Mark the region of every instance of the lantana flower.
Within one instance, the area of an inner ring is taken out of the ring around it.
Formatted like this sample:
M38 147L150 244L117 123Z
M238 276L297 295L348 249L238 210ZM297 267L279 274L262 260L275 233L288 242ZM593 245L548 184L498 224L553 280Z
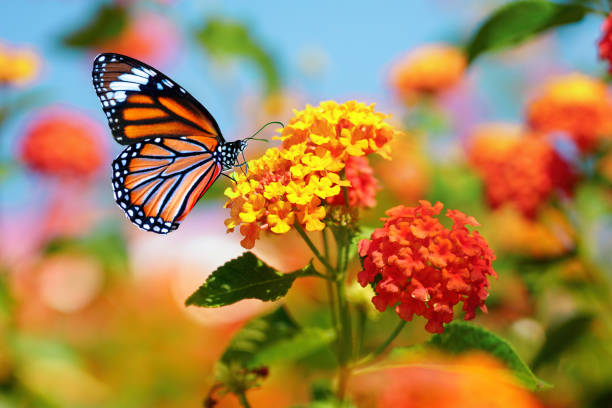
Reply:
M357 275L361 286L374 285L376 294L371 301L380 312L393 307L400 318L410 322L415 314L427 319L426 329L434 334L444 332L443 323L449 323L454 317L453 306L462 301L466 320L474 318L477 307L486 312L485 300L488 296L489 276L497 276L491 265L495 257L485 240L475 231L471 233L465 225L479 226L475 219L457 210L447 210L446 214L454 223L450 229L444 227L436 217L444 206L439 202L432 206L428 201L421 201L418 207L397 206L386 212L387 218L383 218L384 226L375 230L370 237L359 242L359 253L362 259L363 270Z
M576 177L571 167L555 150L543 136L525 131L519 127L501 124L480 125L473 133L469 155L470 161L483 179L488 203L493 209L509 203L527 218L534 218L538 211L557 189L567 195L571 193Z
M542 86L537 95L528 105L527 114L529 124L533 130L545 133L554 132L564 132L570 137L583 153L591 152L602 138L609 138L612 134L612 100L605 83L597 79L578 73L573 73L551 79Z
M23 163L32 170L42 174L59 177L64 179L83 180L89 178L99 172L103 163L106 152L106 146L102 143L104 133L101 125L97 122L79 111L65 108L47 108L37 113L26 129L22 140L20 156Z
M387 144L396 131L384 121L387 116L374 111L374 107L352 101L341 104L325 101L318 107L307 106L305 110L296 112L279 137L282 141L281 146L268 149L263 157L249 162L247 174L235 173L236 184L226 189L225 194L229 199L225 205L230 211L230 218L224 222L229 232L238 227L244 238L241 243L246 248L252 248L263 230L278 234L287 233L296 222L307 231L319 231L325 227L323 221L328 211L328 199L334 204L344 188L348 189L349 200L364 206L372 205L372 181L363 161L354 159L376 152L388 158ZM356 183L353 187L351 179Z
M0 43L0 86L7 84L10 85L23 85L33 81L40 70L40 58L35 52L26 48L14 48L4 44Z
M449 45L441 44L431 44L411 51L400 59L391 67L390 78L391 87L400 98L408 102L412 102L418 97L425 94L435 94L449 89L458 83L463 76L467 65L467 60L465 54L457 48Z

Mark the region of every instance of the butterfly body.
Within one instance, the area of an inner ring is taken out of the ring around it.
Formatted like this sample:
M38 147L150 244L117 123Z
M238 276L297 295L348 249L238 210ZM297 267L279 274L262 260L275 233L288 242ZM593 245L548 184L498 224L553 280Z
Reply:
M112 163L112 184L116 202L134 224L145 230L164 234L176 229L198 200L222 173L239 165L238 156L246 148L246 139L226 143L214 118L200 103L176 83L157 70L137 60L118 54L102 54L95 58L92 73L94 86L108 120L111 131L116 141L126 147Z

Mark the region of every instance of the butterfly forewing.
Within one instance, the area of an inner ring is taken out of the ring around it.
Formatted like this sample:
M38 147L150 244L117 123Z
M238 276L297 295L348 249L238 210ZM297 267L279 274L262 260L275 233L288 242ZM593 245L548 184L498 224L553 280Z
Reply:
M217 123L210 113L194 98L179 85L157 70L139 61L120 54L108 53L100 55L95 59L92 74L94 87L102 105L115 140L124 145L159 137L174 138L197 136L205 138L204 143L209 151L214 151L217 145L224 142Z
M213 160L212 154L203 143L207 138L194 137L187 139L158 138L130 145L114 160L112 182L117 204L123 209L130 220L143 229L159 233L167 233L177 228L180 222L221 173L222 167Z

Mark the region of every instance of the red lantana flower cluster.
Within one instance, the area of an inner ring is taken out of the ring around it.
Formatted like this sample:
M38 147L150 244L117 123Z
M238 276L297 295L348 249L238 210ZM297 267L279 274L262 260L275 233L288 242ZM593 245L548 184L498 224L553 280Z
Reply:
M433 333L443 333L443 323L449 323L454 317L453 306L462 301L466 321L473 318L477 307L486 312L485 300L488 295L488 276L497 276L491 265L495 257L485 240L475 231L471 233L465 225L478 226L477 220L457 210L447 210L446 214L454 223L450 229L444 227L436 217L444 206L439 202L432 206L428 201L421 201L418 207L397 206L387 211L384 226L375 230L370 238L360 241L359 248L363 269L358 275L358 281L363 287L374 283L376 295L372 299L374 306L381 312L392 306L400 318L410 322L415 314L427 319L426 330Z
M507 204L511 205L527 218L534 219L542 206L558 191L566 195L571 195L576 179L576 175L570 164L559 155L544 136L536 134L521 134L511 135L500 128L488 127L480 132L476 132L469 154L471 162L484 181L487 199L491 208L495 209Z

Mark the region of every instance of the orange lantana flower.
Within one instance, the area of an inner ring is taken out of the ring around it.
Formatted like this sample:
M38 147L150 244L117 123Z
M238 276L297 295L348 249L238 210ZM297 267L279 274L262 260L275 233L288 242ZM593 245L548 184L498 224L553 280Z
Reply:
M467 65L466 55L456 47L440 44L435 44L422 47L412 51L405 55L392 66L390 74L391 87L400 98L410 103L417 97L424 94L434 94L448 89L457 84L463 76Z
M546 139L539 135L525 132L519 127L500 124L489 124L478 127L472 134L469 155L470 161L484 181L487 200L492 208L497 208L505 204L511 204L525 216L531 218L535 217L537 212L556 190L560 190L567 194L571 192L575 179L575 174L567 162L563 160Z
M574 73L554 78L544 84L535 97L528 105L527 114L529 124L534 130L542 132L565 132L576 144L582 152L587 153L597 147L599 140L612 136L612 102L606 84L599 80L579 73Z
M89 117L78 111L64 108L48 108L36 114L25 131L21 147L21 159L30 169L43 174L78 180L86 179L97 173L100 169L104 160L105 148L102 142L104 133L100 124Z

